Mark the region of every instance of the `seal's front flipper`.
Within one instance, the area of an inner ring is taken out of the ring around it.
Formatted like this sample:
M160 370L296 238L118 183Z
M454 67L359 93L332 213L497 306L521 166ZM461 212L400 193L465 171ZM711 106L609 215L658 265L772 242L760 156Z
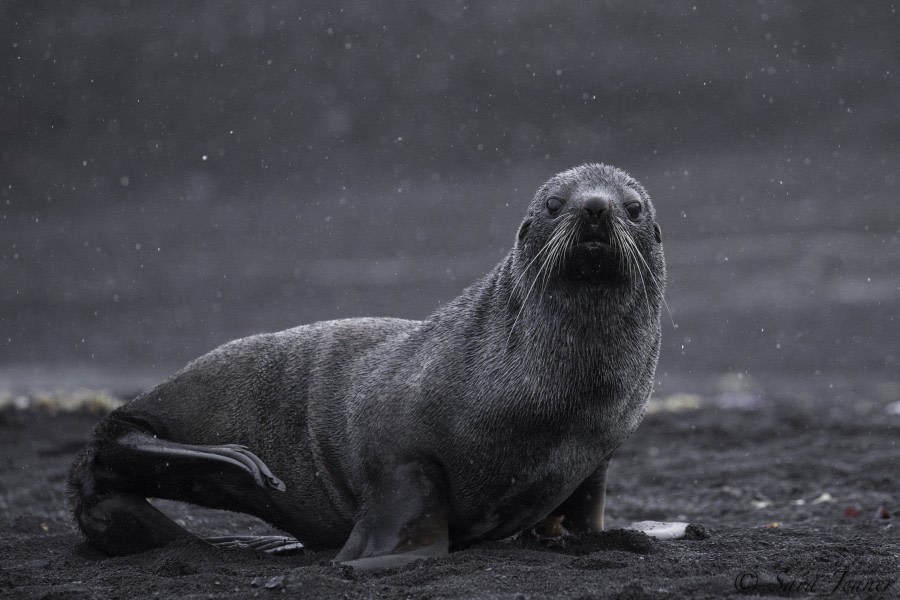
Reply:
M449 550L448 511L443 474L437 466L425 461L412 461L396 467L381 467L380 479L369 491L369 496L364 502L348 540L335 559L360 570L401 566L422 558L446 555Z
M285 536L250 536L235 535L231 536L221 536L204 538L205 541L215 546L223 548L247 548L265 552L270 554L279 555L299 552L305 549L303 544L293 537Z
M537 525L534 529L549 531L555 526L560 531L559 536L560 540L568 533L578 534L589 532L598 532L604 530L604 512L607 475L612 456L611 454L605 458L596 471L580 484L568 499L556 509L543 521ZM561 527L558 520L562 516ZM548 535L547 539L555 539Z

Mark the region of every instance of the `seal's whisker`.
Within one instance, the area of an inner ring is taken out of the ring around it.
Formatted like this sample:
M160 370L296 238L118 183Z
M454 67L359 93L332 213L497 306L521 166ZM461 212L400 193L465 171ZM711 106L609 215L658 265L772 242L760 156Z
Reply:
M621 220L617 219L614 223L614 228L617 238L620 242L627 260L629 279L634 279L632 271L636 271L640 281L648 315L652 315L652 310L650 305L649 292L642 271L636 261L634 256L637 251L635 243L628 231L624 229Z
M562 228L558 226L557 230L553 233L548 241L525 266L520 274L513 283L513 289L518 288L522 280L529 271L532 264L537 260L545 253L549 250L555 239L563 234ZM513 294L510 294L506 305L507 309L513 297ZM565 226L568 221L564 221L559 224Z
M554 240L553 245L550 250L545 256L538 272L535 278L535 284L538 280L542 280L541 290L540 294L543 294L546 288L546 284L554 268L557 256L562 245L563 237L562 235Z
M544 262L534 279L525 296L525 297L522 301L519 309L511 327L507 340L507 346L514 330L531 294L532 291L541 273L546 262Z
M555 270L558 258L561 254L564 243L565 235L556 240L552 249L545 257L545 264L542 266L540 295L545 294L551 276Z
M630 281L633 277L633 269L632 262L628 254L628 250L622 237L622 233L618 222L614 220L612 223L612 241L614 241L617 252L616 252L620 267L628 276Z
M659 282L650 270L649 267L641 254L634 240L619 218L618 222L621 238L625 246L628 247L630 256L634 265L639 271L641 265L637 262L638 260L643 264L644 268L648 273L654 282L658 285Z
M552 247L544 259L545 264L542 265L543 279L541 294L545 292L552 273L561 262L566 250L566 240L573 235L575 228L571 226L575 219L573 215L569 214L560 221L559 226L560 236L554 239Z
M547 257L553 254L555 246L557 245L566 233L566 227L572 219L567 219L559 222L551 238L538 254L539 255L549 248L548 253L542 262L538 271L521 304L510 330L507 340L507 346L517 323L537 282L541 276L548 264Z
M611 240L616 250L616 254L620 265L621 265L624 270L628 264L623 251L623 243L621 239L621 235L619 229L619 225L616 220L612 220L610 229L611 235Z
M648 316L653 314L650 304L650 298L643 272L639 267L634 270L636 270L640 280ZM629 236L629 241L632 255L637 253L633 240L632 241ZM632 264L636 264L633 260Z
M632 272L632 263L628 254L628 249L625 244L625 242L622 238L622 234L619 223L615 220L613 220L611 230L612 235L610 240L614 243L618 260L621 268L629 277L631 280Z
M643 265L645 270L651 278L654 283L658 286L660 285L660 282L656 275L653 272L646 260L643 256L639 251L636 244L633 239L631 239L629 234L629 240L636 256L640 261Z
M554 237L548 245L550 248L549 252L545 255L543 261L532 285L532 288L543 275L545 281L549 274L552 270L552 266L558 253L567 232L566 228L572 219L568 219L560 223L558 231L559 235Z
M570 228L570 233L565 242L565 246L562 253L560 257L560 268L562 265L562 259L564 255L571 251L575 244L577 237L577 231L575 227Z
M558 270L568 249L568 243L573 237L577 231L575 227L569 227L574 219L570 217L564 222L560 224L566 229L565 234L556 240L553 248L545 258L549 268L544 271L541 294L544 294L550 281L550 277L553 272Z
M677 329L677 326L675 322L671 312L665 299L665 297L661 298L663 304L670 319L673 329L673 330Z
M563 235L563 229L571 219L564 220L566 221L561 221L554 232L551 237L529 262L524 267L523 271L515 281L513 286L518 286L521 281L528 272L532 264L546 252L552 244L556 237Z
M645 271L657 287L661 287L661 283L647 262L638 249L636 244L628 232L624 228L625 224L621 221L621 217L616 219L622 227L625 234L633 252L643 265ZM673 329L678 329L664 296L661 299L663 304L670 319ZM645 294L647 293L645 289Z

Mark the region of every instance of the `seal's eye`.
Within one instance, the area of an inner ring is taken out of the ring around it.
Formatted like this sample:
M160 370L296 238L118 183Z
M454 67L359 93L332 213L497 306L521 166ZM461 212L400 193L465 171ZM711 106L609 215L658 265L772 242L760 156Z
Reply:
M546 202L546 207L551 216L555 216L562 207L562 200L557 197L549 197Z
M626 203L625 208L628 213L630 220L636 220L640 215L642 210L642 206L640 202L631 202L627 204Z

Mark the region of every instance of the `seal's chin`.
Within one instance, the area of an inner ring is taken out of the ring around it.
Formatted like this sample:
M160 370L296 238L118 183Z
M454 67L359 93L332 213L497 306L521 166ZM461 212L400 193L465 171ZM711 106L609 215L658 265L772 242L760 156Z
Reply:
M622 263L615 249L606 241L595 239L577 243L571 250L567 257L565 270L567 278L576 283L594 283L612 285L621 284L627 280L627 274L622 271Z

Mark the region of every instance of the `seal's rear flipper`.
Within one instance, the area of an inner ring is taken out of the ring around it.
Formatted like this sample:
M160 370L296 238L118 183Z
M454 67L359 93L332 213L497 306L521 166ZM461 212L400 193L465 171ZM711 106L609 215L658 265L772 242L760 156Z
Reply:
M205 541L215 546L223 548L247 548L265 552L270 554L279 555L299 552L305 549L304 545L295 538L287 536L247 536L236 535L232 536L223 536L204 538Z
M100 497L89 497L84 499L76 517L79 525L90 543L108 555L125 555L161 547L179 539L198 539L151 505L141 496L126 494L107 494Z
M207 446L181 444L163 439L113 417L106 426L99 429L97 437L73 464L68 481L71 502L77 523L92 544L106 553L117 555L128 554L166 545L177 539L198 539L147 502L148 497L185 501L210 507L250 513L265 518L270 515L260 513L259 507L271 507L271 493L285 491L285 486L258 457L243 446L233 445Z
M123 470L129 468L136 471L135 475L141 477L158 478L157 487L171 487L174 480L195 488L204 484L229 488L237 486L255 486L285 491L285 485L273 475L263 461L243 446L231 444L217 446L189 445L161 439L142 431L132 431L115 440L115 447L109 447L104 454Z
M398 567L423 558L446 555L449 550L448 509L443 474L439 468L429 462L415 460L396 467L383 467L377 470L382 480L372 483L348 540L335 560L361 570Z

